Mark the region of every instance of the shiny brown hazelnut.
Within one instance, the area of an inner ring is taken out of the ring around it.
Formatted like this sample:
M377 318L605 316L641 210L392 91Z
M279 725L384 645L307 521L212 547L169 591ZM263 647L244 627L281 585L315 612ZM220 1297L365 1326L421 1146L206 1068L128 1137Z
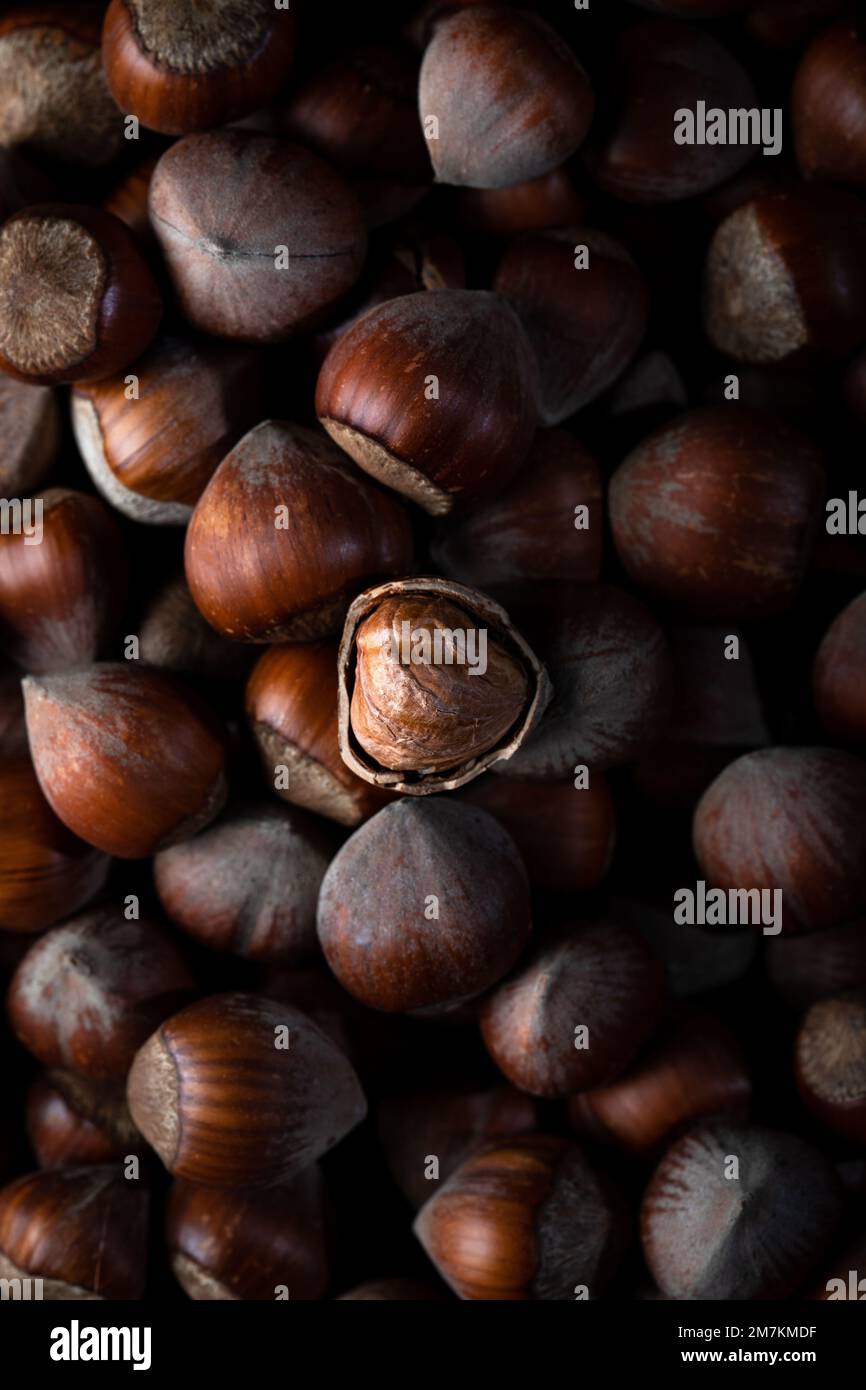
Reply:
M32 533L0 535L0 645L20 668L34 674L63 670L90 662L102 654L118 623L126 593L128 564L122 538L108 509L96 498L64 488L56 488L43 492L37 544Z
M792 1295L831 1243L842 1212L841 1185L829 1161L799 1137L724 1119L696 1126L670 1148L653 1175L642 1202L641 1231L644 1255L658 1287L668 1298L683 1300L780 1300Z
M180 1180L172 1184L166 1216L166 1237L173 1273L189 1297L198 1301L272 1300L314 1300L322 1298L328 1284L329 1269L325 1193L320 1173L314 1165L287 1184L264 1191L207 1187Z
M391 794L352 773L340 755L338 728L337 642L323 641L274 646L260 657L249 678L244 704L268 783L284 799L347 826L355 826L388 803ZM285 776L277 775L284 767Z
M408 571L412 564L412 538L407 514L397 500L349 465L343 453L320 432L278 421L265 421L247 434L223 460L196 506L186 537L185 560L186 578L197 606L211 625L225 637L260 642L307 639L339 631L351 597L375 578Z
M22 1177L0 1189L0 1275L5 1279L42 1279L42 1298L53 1301L139 1300L145 1291L146 1273L148 1194L138 1181L125 1179L116 1164L42 1171Z
M536 1130L539 1122L539 1107L532 1098L509 1086L500 1086L492 1089L419 1091L387 1098L380 1105L377 1118L378 1133L391 1172L407 1199L418 1209L471 1153L495 1141ZM436 1159L435 1174L430 1161Z
M782 929L807 930L836 926L857 916L866 909L866 761L832 749L775 747L746 754L726 768L702 797L695 813L693 829L694 850L705 878L717 888L779 890L782 894Z
M103 32L103 59L108 86L120 110L135 115L148 128L174 135L220 125L269 103L289 71L296 44L295 14L269 0L210 0L205 6L185 0L112 0L105 16Z
M155 524L183 524L189 520L193 508L220 462L247 430L260 421L264 406L259 355L252 349L195 343L162 336L135 365L133 390L128 372L76 388L72 394L72 419L77 445L93 482L108 502L133 520Z
M438 23L424 52L419 81L419 109L437 182L495 189L533 179L552 170L570 156L583 141L592 119L595 97L585 72L564 40L534 13L480 4L460 11Z
M126 920L121 907L109 905L63 923L35 941L19 965L9 986L6 1011L17 1039L46 1066L67 1068L97 1080L124 1079L136 1052L160 1022L188 1001L195 983L173 937L152 919Z
M284 1005L256 996L230 992L190 1005L161 1026L135 1056L128 1080L128 1101L133 1120L173 1176L215 1187L272 1187L291 1180L332 1147L364 1117L366 1104L353 1068L328 1037L307 1017Z
M215 718L172 676L146 668L106 663L48 676L25 678L24 689L30 747L40 784L53 810L69 828L90 844L122 858L139 858L196 833L219 812L226 796L224 735Z
M586 202L567 167L563 166L531 180L497 189L463 189L457 197L457 210L460 220L472 229L501 237L515 236L521 233L581 224L586 210Z
M795 1074L799 1091L805 1103L824 1125L859 1145L866 1143L866 989L850 990L813 1002L801 1022L795 1042Z
M35 155L91 167L101 166L115 157L123 146L123 118L110 95L103 72L100 39L99 7L53 3L18 4L0 19L0 85L5 96L0 111L0 147L22 147Z
M704 281L704 328L715 348L739 361L757 365L790 364L845 354L866 342L866 273L861 252L866 229L866 202L840 189L801 187L758 197L736 210L718 227L708 250Z
M660 962L638 934L616 924L579 925L539 948L531 958L487 996L480 1007L481 1036L498 1067L512 1084L533 1095L556 1098L604 1084L623 1072L659 1024L664 1002L664 973Z
M56 1069L40 1074L29 1088L26 1103L27 1137L40 1168L51 1169L95 1164L116 1163L130 1155L141 1154L144 1144L130 1117L126 1103L124 1086L116 1083L95 1082L72 1071Z
M415 1222L414 1231L438 1272L463 1300L570 1300L583 1288L583 1297L595 1298L603 1294L617 1268L627 1240L628 1225L621 1196L592 1169L578 1146L563 1139L538 1134L501 1140L466 1160L424 1205Z
M63 917L84 907L104 887L111 864L107 857L73 835L57 817L42 792L28 753L19 753L0 758L0 929L11 932L38 932L52 926Z
M459 507L466 508L499 490L514 475L529 451L536 425L537 366L514 310L500 297L489 292L445 288L434 293L405 295L369 310L336 341L321 368L316 391L316 412L327 431L360 467L435 515L444 515Z
M223 130L185 136L160 157L150 184L149 214L183 313L194 327L215 336L259 343L276 342L312 327L356 282L366 252L366 235L359 203L342 176L302 147L247 131Z
M494 592L500 587L527 580L597 582L602 562L603 529L602 491L599 467L594 458L565 430L539 430L526 460L516 477L494 498L474 508L467 516L449 519L438 527L430 550L437 567L452 579Z
M701 100L709 108L753 108L758 100L749 74L721 42L706 31L667 19L636 19L616 38L611 63L613 90L608 95L610 117L593 136L589 163L593 179L604 192L624 200L650 204L672 202L702 194L729 179L753 157L753 148L738 144L679 143L675 138L679 111L694 111Z
M447 580L435 579L401 580L366 591L349 608L338 658L340 751L346 764L361 777L400 792L423 794L452 789L479 775L490 763L513 755L535 728L551 695L545 672L502 608L482 593Z
M611 481L609 495L611 524L618 553L632 578L645 591L703 619L771 616L789 607L799 589L818 527L824 484L823 455L810 439L774 416L730 406L692 410L652 434L619 466Z
M866 187L866 43L862 23L851 21L823 30L808 47L797 69L791 95L791 110L798 160L803 173L808 179L820 178L861 188Z
M568 1097L569 1117L578 1137L609 1142L639 1154L651 1153L692 1123L720 1114L746 1115L751 1102L751 1078L742 1049L734 1033L712 1015L690 1008L679 1011L626 1073L605 1085Z
M593 772L588 786L576 786L573 778L545 781L507 775L501 777L485 776L464 789L462 799L493 814L513 838L525 862L532 883L541 889L561 893L587 892L601 882L610 866L616 834L616 817L613 799L603 773Z
M109 213L79 204L46 203L17 212L0 227L0 369L31 385L98 380L122 370L145 350L156 333L163 306L156 282L127 226Z
M227 814L193 839L160 851L154 859L154 881L162 906L172 921L205 945L253 959L292 964L317 952L316 909L319 888L334 847L318 823L298 809L271 805L260 805Z
M647 327L650 295L637 267L624 248L604 232L572 226L525 235L509 245L497 269L493 287L514 307L535 352L539 367L539 413L543 424L556 425L585 407L617 379L633 359Z
M824 636L816 654L813 672L813 694L815 707L822 725L832 737L858 745L866 745L866 715L862 698L863 684L866 679L866 594L861 594L837 615Z
M528 629L534 645L549 672L555 693L536 731L510 762L493 766L498 773L536 778L562 778L572 775L579 765L588 764L594 771L633 761L661 734L669 718L672 688L672 659L663 632L649 610L629 594L604 586L564 584L543 587L535 613L538 632Z
M314 69L294 90L279 115L280 132L304 145L354 177L365 176L401 184L425 184L431 177L430 163L417 109L417 63L399 47L378 43L360 45Z
M488 813L442 798L401 798L360 827L337 853L324 878L318 905L318 934L328 964L344 988L369 1007L391 1012L442 1009L475 997L500 979L516 961L530 936L530 909L527 873L511 838Z
M0 374L0 430L4 441L3 456L0 462L0 492L4 497L25 496L35 491L56 459L60 445L60 416L55 395L51 388L29 385Z

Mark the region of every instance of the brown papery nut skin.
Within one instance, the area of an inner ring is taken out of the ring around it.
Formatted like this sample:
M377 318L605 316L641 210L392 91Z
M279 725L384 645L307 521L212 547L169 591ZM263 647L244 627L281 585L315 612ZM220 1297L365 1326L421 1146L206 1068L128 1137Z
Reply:
M822 725L831 736L856 745L866 745L866 714L862 697L863 685L866 680L866 594L860 594L832 622L817 651L813 671L813 692L815 707Z
M349 608L338 658L340 752L349 767L364 778L408 794L421 795L453 789L481 774L492 763L512 757L535 727L550 698L550 685L542 665L499 605L479 591L437 577L395 581L363 592Z
M320 825L300 810L266 804L228 814L193 839L158 852L154 861L154 881L162 906L171 920L204 944L216 950L228 950L249 959L293 964L317 953L316 910L318 891L334 847Z
M453 603L411 596L384 600L361 624L357 632L355 684L351 702L351 733L369 755L385 767L401 771L429 770L438 771L489 752L516 722L526 703L529 685L526 671L505 648L494 641L488 645L486 673L472 681L470 666L435 665L433 661L405 664L398 645L403 624L432 642L436 630L464 631L477 627L477 619Z
M866 44L861 26L854 23L841 23L820 33L806 51L797 70L792 90L791 107L797 155L801 170L807 178L820 178L861 188L866 187Z
M318 935L328 963L343 987L368 1007L392 1013L443 1008L475 997L502 977L518 958L530 935L530 905L526 871L511 838L488 813L441 798L405 798L385 808L353 834L330 864L321 889L318 911Z
M481 5L462 10L438 24L424 53L419 82L419 115L426 134L428 118L438 117L437 138L427 138L437 182L481 188L497 188L526 181L547 173L568 158L582 143L593 117L594 97L588 78L565 41L540 18L528 12Z
M59 671L95 660L102 652L118 622L126 595L128 562L120 532L107 508L97 498L62 487L43 492L41 543L33 545L24 533L0 535L0 643L17 666L32 674Z
M513 305L538 359L540 387L539 413L543 424L559 424L597 398L628 366L644 337L649 315L649 292L631 256L611 237L594 229L571 226L524 236L511 244L499 264L493 288ZM581 248L588 248L588 266L578 269L575 262Z
M70 6L67 2L12 6L12 12L0 18L0 83L5 94L0 118L0 147L21 147L40 157L92 167L104 165L116 156L124 143L123 118L109 93L102 70L99 6Z
M266 780L281 798L352 828L386 805L393 795L353 774L340 756L338 726L337 642L321 641L271 647L260 657L248 680L245 699L246 713L258 747ZM288 768L288 786L274 786L277 767Z
M866 267L861 253L866 230L866 201L840 189L803 187L756 197L736 210L718 227L708 250L704 282L704 329L712 344L720 351L742 362L758 365L797 364L841 356L862 345L866 337Z
M499 586L527 580L597 582L601 567L603 535L602 487L598 464L574 438L564 430L538 430L526 461L515 478L495 498L474 508L467 516L447 521L438 527L430 550L436 564L449 577L494 593ZM585 519L579 509L586 508Z
M184 314L195 327L213 336L270 344L311 328L352 286L360 273L366 249L366 235L359 202L341 176L313 154L295 145L243 130L221 130L184 137L161 156L150 184L149 203L151 220Z
M316 412L326 429L357 464L434 515L445 515L458 507L467 508L502 488L517 471L529 451L536 425L537 366L514 310L499 296L483 291L444 289L434 293L405 295L369 310L334 344L321 369L316 390ZM431 397L431 376L436 378L436 395Z
M129 229L109 212L79 204L44 203L15 214L0 227L0 369L23 382L47 385L67 382L99 380L121 370L141 354L155 336L162 313L162 299L155 280Z
M136 115L146 127L174 136L219 125L267 105L289 72L296 44L296 19L284 9L276 9L270 0L211 0L205 7L188 0L166 0L155 5L147 0L112 0L104 19L103 56L108 85L120 110Z
M141 1154L145 1146L129 1115L123 1084L93 1082L70 1071L55 1070L40 1074L29 1088L26 1105L26 1124L28 1141L41 1169L50 1169L117 1162L132 1154Z
M25 496L35 491L56 459L61 439L60 416L55 394L47 387L32 386L0 374L0 432L4 441L3 456L0 466L0 492L4 497Z
M609 1082L626 1068L659 1024L665 996L664 975L660 961L637 933L617 925L603 923L576 927L544 946L484 1000L480 1013L481 1033L488 1050L505 1077L521 1089L539 1097L557 1098ZM586 1046L578 1046L577 1028L586 1028Z
M47 799L64 824L89 843L121 858L143 858L168 844L193 835L218 814L226 795L224 734L211 713L171 675L108 662L50 676L25 678L24 687L29 739L36 772Z
M76 389L72 395L72 419L78 448L95 485L108 502L133 520L158 524L184 524L222 459L263 414L262 364L255 350L214 344L197 344L162 336L135 365L138 396L130 399L128 373Z
M866 988L866 919L862 919L803 935L785 935L767 939L765 957L767 975L770 983L789 1004L801 1009L824 997L837 994L849 988Z
M626 763L638 757L664 730L671 710L672 659L664 634L649 609L629 594L604 586L562 584L541 589L535 610L540 632L530 634L550 674L555 694L536 731L510 762L495 764L493 770L504 775L551 779L571 776L578 765L587 764L595 771Z
M603 127L589 158L593 179L604 192L622 200L647 204L668 203L702 194L732 178L753 156L753 149L744 145L682 145L675 142L676 112L683 109L695 110L698 99L706 102L707 108L753 108L757 98L748 72L716 38L699 29L670 20L636 19L617 38L614 49L615 91L612 98L615 115L611 125Z
M790 1297L830 1245L842 1210L841 1185L829 1161L797 1136L738 1123L726 1118L696 1126L669 1149L651 1178L642 1203L641 1230L644 1255L658 1287L668 1298L694 1300L770 1300ZM729 1176L730 1158L739 1159L739 1177L735 1180Z
M611 481L609 495L611 523L617 550L632 579L645 591L702 619L753 619L775 615L790 606L799 588L818 527L824 486L823 458L819 449L805 436L776 417L731 406L703 408L689 412L652 434L619 466Z
M322 433L282 422L266 421L248 433L222 462L197 505L186 535L185 564L187 581L196 604L209 623L224 636L247 641L268 642L314 638L338 631L352 596L376 577L405 572L412 567L412 536L407 514L395 498L366 479ZM279 526L279 508L286 508L288 525Z
M751 1099L751 1079L739 1042L733 1033L716 1018L692 1008L680 1011L625 1073L608 1084L568 1098L569 1118L578 1136L613 1143L640 1155L654 1152L660 1144L694 1122L723 1112L746 1115Z
M139 1300L145 1288L148 1196L139 1180L126 1180L117 1164L104 1166L80 1167L33 1173L20 1178L0 1190L0 1278L38 1277L44 1281L42 1297L47 1301Z
M291 1301L322 1299L328 1283L325 1192L318 1168L312 1165L290 1183L264 1191L205 1187L181 1180L174 1182L169 1196L166 1219L166 1236L173 1272L189 1298L200 1301L273 1300L284 1286Z
M315 69L294 91L279 115L280 132L300 142L352 176L363 175L400 184L424 184L430 180L430 162L417 111L417 64L399 47L372 43L359 46Z
M552 781L505 775L499 777L487 776L464 789L462 799L493 814L514 838L534 885L551 892L574 893L590 891L603 879L611 863L616 833L616 817L613 799L603 773L593 772L589 785L577 787L571 778Z
M158 1024L188 1001L194 991L194 980L178 949L174 938L152 919L126 920L119 906L107 906L66 922L35 942L17 968L9 987L7 1008L10 1024L19 1041L46 1066L68 1068L97 1080L123 1080L136 1052Z
M694 815L693 846L703 874L717 888L782 890L783 930L812 930L835 926L859 915L866 907L866 762L842 751L820 748L774 748L746 754L724 770L703 796Z
M414 1207L419 1208L467 1157L496 1140L534 1131L539 1124L539 1108L535 1100L512 1087L505 1085L486 1090L460 1090L422 1091L386 1098L378 1108L377 1129L387 1162L398 1185ZM435 1179L427 1175L429 1155L437 1155L438 1167Z
M133 1120L174 1176L216 1187L268 1187L287 1182L327 1151L364 1118L366 1104L352 1066L330 1040L310 1019L293 1009L251 994L234 993L212 996L181 1011L161 1027L137 1054L128 1079L128 1101ZM287 1029L288 1046L276 1047L281 1029Z
M622 1201L590 1167L579 1148L568 1140L540 1135L504 1139L465 1161L424 1205L413 1227L428 1256L458 1296L465 1300L563 1300L574 1298L576 1286L585 1285L590 1298L601 1296L614 1273L626 1241L627 1227Z
M795 1075L799 1091L805 1103L824 1125L860 1146L866 1144L866 989L848 991L814 1002L802 1019L795 1042Z
M54 925L61 918L83 907L104 888L110 865L108 858L72 834L53 812L41 789L29 755L24 752L0 759L0 929L15 932L38 932Z

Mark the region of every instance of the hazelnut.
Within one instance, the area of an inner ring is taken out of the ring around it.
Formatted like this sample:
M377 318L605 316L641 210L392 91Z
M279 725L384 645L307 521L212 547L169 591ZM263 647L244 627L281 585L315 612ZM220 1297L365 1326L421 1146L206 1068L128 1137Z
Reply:
M795 1042L795 1072L798 1088L805 1103L821 1122L858 1145L866 1144L866 990L862 989L844 992L813 1002L801 1022Z
M783 935L766 941L766 970L771 985L792 1005L802 1008L822 998L839 993L849 988L866 988L866 918L802 935Z
M161 298L155 280L127 227L111 214L94 208L50 203L17 212L0 227L0 369L23 381L38 384L98 380L120 371L142 353L156 333L162 311Z
M815 707L822 725L832 737L858 745L866 745L866 716L863 709L862 692L863 680L866 676L866 594L861 594L837 615L824 636L816 654L813 672L813 691Z
M511 625L506 612L481 593L442 579L401 580L365 592L352 604L347 617L339 657L340 697L340 748L345 763L360 776L399 791L420 794L451 789L480 774L491 762L512 756L537 723L551 695L546 675L531 650Z
M274 96L288 72L295 51L296 27L294 15L266 0L210 0L206 6L185 0L112 0L103 23L103 53L105 72L112 96L121 110L136 115L148 128L174 135L222 124L266 104Z
M581 224L586 210L586 200L580 193L567 165L533 179L498 189L463 189L457 198L457 209L460 220L473 230L501 237L515 236L520 233Z
M302 147L247 131L223 130L185 136L160 157L150 183L149 202L151 220L182 311L193 326L210 335L258 343L276 342L309 328L351 288L360 272L366 249L366 235L357 199L339 174Z
M413 1229L446 1283L464 1300L573 1300L577 1286L584 1285L591 1299L601 1295L615 1272L625 1245L626 1227L621 1198L593 1170L578 1147L563 1139L539 1135L503 1139L465 1161L422 1207Z
M128 565L122 539L111 514L97 498L63 488L54 488L42 493L42 531L39 545L24 533L0 535L0 643L17 666L33 674L58 671L91 662L101 655L119 620L125 596Z
M618 553L632 578L646 591L704 619L772 616L790 606L801 583L817 529L825 479L821 453L806 436L772 416L731 406L693 410L651 435L616 469L609 492L611 524Z
M295 808L261 805L226 815L191 840L159 851L154 860L154 884L163 907L172 921L207 946L257 960L274 960L288 965L317 952L316 909L319 887L333 852L332 844L314 820Z
M9 987L7 1010L11 1027L22 1044L46 1066L66 1068L98 1080L124 1079L136 1052L158 1024L186 1002L195 985L172 937L153 920L127 920L118 906L107 906L73 919L47 933L33 944L18 966Z
M441 798L404 799L387 807L353 833L328 867L321 889L318 908L318 934L328 964L344 988L369 1007L394 1012L440 1009L474 998L501 978L515 962L530 936L530 907L526 871L511 838L488 813Z
M29 385L0 374L0 428L4 442L3 458L0 464L0 492L6 497L31 495L38 487L56 459L60 445L60 416L55 395L50 388Z
M563 39L534 13L480 4L460 11L438 23L424 52L419 81L419 112L438 182L496 189L535 178L552 170L570 156L582 142L592 120L595 99L586 74Z
M365 1116L366 1104L352 1067L327 1036L306 1016L284 1005L252 995L233 993L212 996L184 1009L160 1027L137 1053L128 1078L128 1103L134 1122L173 1176L218 1187L269 1187L288 1182L334 1145Z
M37 775L51 807L66 825L90 844L122 858L139 858L196 833L218 813L226 797L224 737L214 717L172 677L160 672L117 664L100 664L54 675L25 678L24 688L29 740Z
M337 340L321 367L316 392L316 412L329 433L360 467L435 515L445 515L458 506L467 508L504 486L526 457L535 431L537 369L529 345L513 309L497 295L481 291L443 289L434 293L405 295L370 309Z
M355 826L388 803L391 794L353 774L340 755L338 725L337 643L328 640L271 647L260 657L249 678L246 694L246 712L258 747L266 780L274 787L276 768L287 768L287 786L281 780L275 788L279 797L347 826Z
M135 365L136 395L130 396L128 375L123 374L75 389L72 394L72 421L78 448L97 489L114 507L133 520L155 524L183 524L189 520L194 506L222 459L248 429L260 420L262 411L261 364L254 350L217 345L199 345L169 337L161 337Z
M726 768L702 797L694 816L694 849L703 874L715 887L782 891L783 930L807 930L835 926L866 910L866 762L840 751L820 748L771 748L746 754Z
M130 1117L125 1099L125 1087L116 1083L96 1082L68 1070L53 1070L39 1075L29 1088L26 1105L27 1138L41 1169L52 1169L97 1164L117 1163L132 1154L139 1154L145 1146Z
M139 654L142 662L181 675L226 680L241 679L247 675L254 658L249 648L223 637L212 628L197 608L183 574L179 574L162 586L145 610L139 629Z
M494 1061L510 1082L532 1095L556 1098L603 1084L624 1071L659 1024L664 1001L664 976L661 964L638 934L621 926L605 923L576 927L541 946L531 958L487 996L480 1009L481 1034Z
M321 432L277 421L265 421L245 436L221 463L196 506L186 537L185 564L187 581L198 608L211 625L225 637L260 642L314 638L338 631L351 597L377 576L406 572L412 561L412 540L407 514L396 500L349 465L345 457Z
M820 178L861 188L866 187L866 42L861 23L841 23L823 31L812 41L802 58L795 77L791 97L791 110L798 161L806 178Z

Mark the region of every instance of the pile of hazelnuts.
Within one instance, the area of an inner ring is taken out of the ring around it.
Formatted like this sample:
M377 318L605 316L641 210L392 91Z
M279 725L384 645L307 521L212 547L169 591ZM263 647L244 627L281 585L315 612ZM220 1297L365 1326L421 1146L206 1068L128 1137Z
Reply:
M443 0L385 7L254 0L54 0L3 7L0 34L0 965L4 989L0 1134L0 1278L41 1281L45 1299L831 1299L866 1279L866 519L858 497L866 448L866 28L847 0L605 0L530 5ZM676 137L683 111L777 117L780 140ZM677 918L684 897L779 905L771 916Z

